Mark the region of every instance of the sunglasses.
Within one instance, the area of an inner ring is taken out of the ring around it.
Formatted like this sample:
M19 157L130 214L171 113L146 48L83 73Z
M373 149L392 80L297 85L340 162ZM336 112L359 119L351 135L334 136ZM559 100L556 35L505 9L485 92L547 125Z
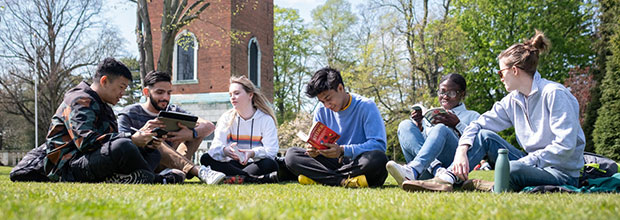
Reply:
M497 72L500 77L501 78L505 77L504 76L503 72L506 70L508 70L512 68L513 67L517 67L518 69L522 69L522 70L524 69L518 66L514 65L513 66L502 69Z

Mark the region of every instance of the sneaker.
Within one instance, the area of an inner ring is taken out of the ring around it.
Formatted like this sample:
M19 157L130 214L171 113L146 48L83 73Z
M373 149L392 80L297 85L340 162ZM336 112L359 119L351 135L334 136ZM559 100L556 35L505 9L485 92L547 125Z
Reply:
M255 178L256 183L279 183L279 180L277 171L276 171L256 177Z
M304 175L299 174L301 175L298 176L298 182L303 185L317 185L318 183L310 178L309 178Z
M119 174L117 173L105 179L106 184L107 183L128 184L141 184L152 183L154 178L154 176L151 172L144 170L137 170L129 174Z
M343 186L347 188L358 188L369 187L365 175L360 175L352 178L348 178L344 181Z
M226 176L224 173L213 170L206 166L202 165L201 165L198 173L198 177L201 181L210 185L217 184L219 184Z
M400 165L393 161L389 161L386 165L386 168L389 173L397 182L400 188L401 186L402 188L402 183L407 180L416 180L415 173L414 175L413 169L407 166Z
M413 192L418 191L424 191L447 192L451 192L453 191L453 187L451 183L445 181L437 177L427 180L412 180L404 181L402 185L402 188L407 191Z
M243 184L245 181L245 176L239 175L235 175L237 176L228 176L223 179L222 183L227 184Z
M183 183L185 179L186 176L184 172L178 169L174 169L166 168L161 172L157 175L155 176L154 183L167 184L176 184Z
M466 181L462 184L462 189L468 191L477 191L488 192L492 192L494 184L494 182L478 179L470 179Z

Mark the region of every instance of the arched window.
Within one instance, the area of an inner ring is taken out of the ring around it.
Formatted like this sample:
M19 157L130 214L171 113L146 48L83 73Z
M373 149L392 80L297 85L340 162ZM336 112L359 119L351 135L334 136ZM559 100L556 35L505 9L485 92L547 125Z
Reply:
M185 30L176 37L175 41L175 45L173 55L173 83L197 83L197 52L198 46L196 38L194 34Z
M258 87L260 87L260 78L261 66L260 68L261 54L260 49L257 38L255 37L254 37L250 39L248 46L248 78Z

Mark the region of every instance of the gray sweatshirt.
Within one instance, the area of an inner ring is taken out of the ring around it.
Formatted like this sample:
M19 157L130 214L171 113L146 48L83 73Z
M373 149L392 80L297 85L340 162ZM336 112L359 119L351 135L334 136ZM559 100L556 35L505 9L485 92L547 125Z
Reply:
M553 167L573 177L579 177L579 170L584 166L583 153L585 145L585 137L579 122L579 107L576 99L567 88L560 84L542 78L537 71L534 76L530 94L526 96L515 90L498 102L494 104L492 109L484 113L467 127L459 141L459 145L467 144L471 146L480 128L498 132L508 128L514 126L518 142L528 154L518 160L524 164L540 168Z

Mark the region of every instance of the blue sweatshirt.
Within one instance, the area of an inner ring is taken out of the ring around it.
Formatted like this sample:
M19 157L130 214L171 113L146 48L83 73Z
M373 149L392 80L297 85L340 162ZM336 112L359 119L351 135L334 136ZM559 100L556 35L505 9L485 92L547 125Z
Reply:
M375 103L370 99L353 94L351 94L352 99L349 107L343 111L335 112L327 108L321 103L319 107L316 111L313 120L321 122L342 136L336 143L344 147L344 157L355 158L361 154L368 151L379 150L385 153L386 149L386 133L383 120Z

